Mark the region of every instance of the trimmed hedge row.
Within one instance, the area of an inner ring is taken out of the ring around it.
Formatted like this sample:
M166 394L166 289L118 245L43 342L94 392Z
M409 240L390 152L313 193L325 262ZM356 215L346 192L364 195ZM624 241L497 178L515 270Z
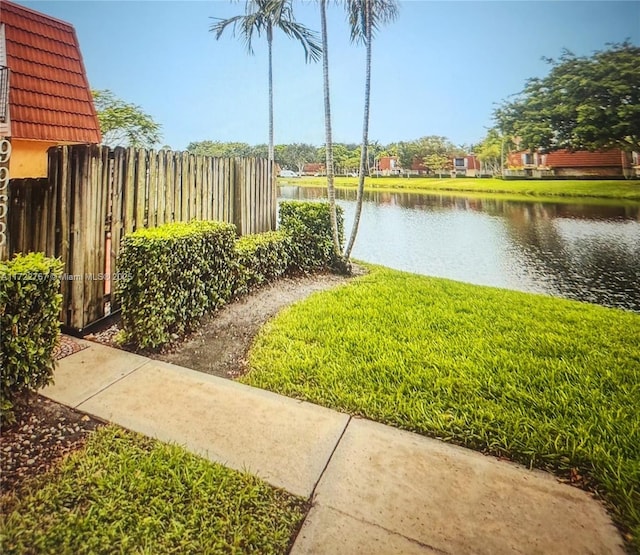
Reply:
M234 225L219 222L197 221L167 224L156 228L139 230L123 238L118 263L118 274L126 278L118 281L117 292L121 301L123 330L120 340L143 349L159 347L193 329L199 318L228 301L231 297L245 294L251 289L281 276L287 272L306 272L333 268L337 259L333 247L328 204L291 201L280 204L280 231L247 236L237 239ZM342 211L339 215L339 229L342 237Z
M296 201L288 201L280 203L279 222L280 229L288 234L291 238L291 244L290 251L292 268L298 271L307 272L325 269L335 268L339 260L334 249L330 215L330 207L328 203ZM344 241L343 211L341 207L337 206L338 227L340 243Z
M190 330L200 316L226 302L231 296L235 277L234 264L235 226L220 222L195 221L170 223L156 228L138 230L123 238L118 262L119 272L124 277L118 283L117 290L122 306L123 341L133 343L142 348L155 348Z
M12 402L17 396L27 391L34 391L51 383L55 364L53 351L59 340L60 332L59 318L61 307L60 283L63 266L59 260L45 257L43 253L31 253L26 255L17 254L12 260L0 262L0 327L1 347L0 351L1 385L0 411L3 420L12 420Z
M273 231L264 233L244 236L238 239L235 246L235 250L238 263L238 275L234 293L238 295L244 294L253 288L282 276L289 269L290 259L290 247L291 241L289 235L282 231Z

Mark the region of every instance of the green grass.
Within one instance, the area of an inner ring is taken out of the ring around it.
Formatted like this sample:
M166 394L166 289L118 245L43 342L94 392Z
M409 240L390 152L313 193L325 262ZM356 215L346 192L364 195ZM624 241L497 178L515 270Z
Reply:
M504 193L528 196L559 197L582 197L611 198L631 200L640 200L640 180L515 180L460 178L455 179L421 178L401 178L397 177L381 178L366 177L365 190L400 190L416 192L432 192L455 191L494 193ZM280 184L291 184L320 187L326 186L326 178L305 177L297 179L279 179ZM356 188L357 178L347 177L336 177L336 186L342 188Z
M9 512L3 509L0 524L0 543L3 553L146 553L153 554L176 553L285 553L293 534L304 517L305 502L283 491L274 489L251 475L234 471L191 454L179 447L165 444L109 426L95 432L85 449L64 460L59 469L36 481L10 505Z
M317 294L285 310L262 330L250 354L251 372L241 380L246 383L477 449L509 457L522 463L566 474L574 469L594 482L612 505L614 518L640 539L640 314L561 299L478 286L372 267L371 273L337 289Z

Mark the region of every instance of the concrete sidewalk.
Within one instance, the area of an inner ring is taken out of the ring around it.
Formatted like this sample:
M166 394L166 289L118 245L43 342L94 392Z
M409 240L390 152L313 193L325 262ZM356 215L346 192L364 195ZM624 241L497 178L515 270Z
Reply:
M565 554L624 554L622 539L601 505L586 492L558 482L553 476L414 434L226 380L78 339L87 348L60 360L53 384L40 392L48 398L135 431L180 445L209 459L239 470L246 470L294 494L313 499L313 505L291 552L297 554L504 554L508 553Z

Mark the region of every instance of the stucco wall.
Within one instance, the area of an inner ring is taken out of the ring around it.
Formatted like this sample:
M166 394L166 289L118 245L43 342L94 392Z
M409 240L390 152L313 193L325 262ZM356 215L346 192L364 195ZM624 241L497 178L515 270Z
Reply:
M11 139L12 150L9 169L11 178L31 178L46 177L48 160L47 153L47 149L58 144L54 142L34 141L19 139Z

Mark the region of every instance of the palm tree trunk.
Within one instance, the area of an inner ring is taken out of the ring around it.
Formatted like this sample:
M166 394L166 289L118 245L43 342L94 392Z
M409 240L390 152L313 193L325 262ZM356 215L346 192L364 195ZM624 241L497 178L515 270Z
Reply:
M268 52L268 77L269 99L269 128L268 161L268 181L270 185L275 188L274 169L274 119L273 96L273 80L272 57L273 31L270 25L267 30Z
M367 157L368 137L370 102L371 74L372 40L371 0L365 0L366 4L366 14L365 30L366 52L365 93L362 144L360 163L360 168L354 220L350 238L344 253L344 259L348 262L358 231L362 209L365 175L365 165Z
M338 229L334 176L334 169L331 114L330 99L329 66L328 61L328 40L326 10L326 0L321 0L320 4L321 18L321 36L323 52L323 81L324 101L325 123L325 157L327 184L327 194L330 207L330 214L334 251L337 257L341 257L341 246Z

